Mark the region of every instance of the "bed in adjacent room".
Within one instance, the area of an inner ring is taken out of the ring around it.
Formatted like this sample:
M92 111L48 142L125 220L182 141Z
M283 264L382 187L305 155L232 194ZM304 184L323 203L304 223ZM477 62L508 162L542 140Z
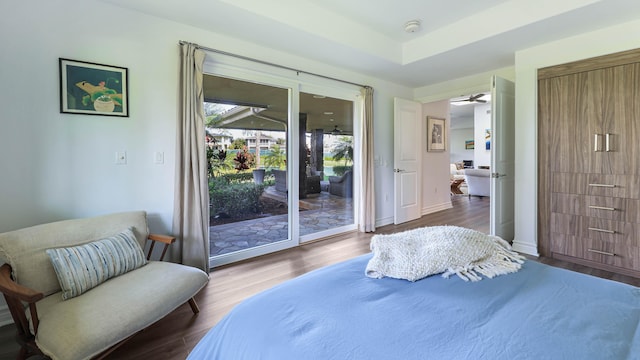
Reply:
M375 252L311 272L272 288L242 302L202 338L190 354L189 359L249 360L270 359L286 360L291 359L484 359L640 359L640 288L545 265L534 261L525 261L517 271L479 281L468 281L469 274L445 278L436 274L414 281L386 276L365 276L378 254Z

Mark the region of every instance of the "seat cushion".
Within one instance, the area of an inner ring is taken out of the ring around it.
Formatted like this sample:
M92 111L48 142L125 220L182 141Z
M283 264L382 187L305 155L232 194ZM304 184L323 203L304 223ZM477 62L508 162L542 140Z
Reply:
M39 348L52 359L86 359L94 356L159 320L187 301L207 284L208 275L199 269L174 263L151 261L147 265L109 280L79 296L63 301L60 293L51 295L36 303L40 321L36 341Z

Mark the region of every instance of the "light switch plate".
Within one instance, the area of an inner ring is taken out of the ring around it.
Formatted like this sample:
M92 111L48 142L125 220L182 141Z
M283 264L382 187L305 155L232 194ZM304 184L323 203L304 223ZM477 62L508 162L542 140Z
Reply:
M157 150L154 154L154 163L157 164L164 164L164 152L158 151Z
M121 165L125 165L127 162L127 156L125 151L120 151L116 152L115 164Z

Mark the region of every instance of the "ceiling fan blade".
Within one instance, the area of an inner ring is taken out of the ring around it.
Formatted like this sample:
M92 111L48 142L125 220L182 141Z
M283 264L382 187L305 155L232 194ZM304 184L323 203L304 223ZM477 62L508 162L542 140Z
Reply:
M470 96L469 101L479 101L477 100L485 95L486 94L479 94L475 95L472 95Z

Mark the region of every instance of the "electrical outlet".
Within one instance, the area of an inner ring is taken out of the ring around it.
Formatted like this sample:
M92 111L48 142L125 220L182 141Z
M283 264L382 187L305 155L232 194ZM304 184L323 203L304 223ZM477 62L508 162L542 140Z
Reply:
M127 156L125 151L120 151L122 152L116 152L115 164L121 165L125 165L127 162Z

